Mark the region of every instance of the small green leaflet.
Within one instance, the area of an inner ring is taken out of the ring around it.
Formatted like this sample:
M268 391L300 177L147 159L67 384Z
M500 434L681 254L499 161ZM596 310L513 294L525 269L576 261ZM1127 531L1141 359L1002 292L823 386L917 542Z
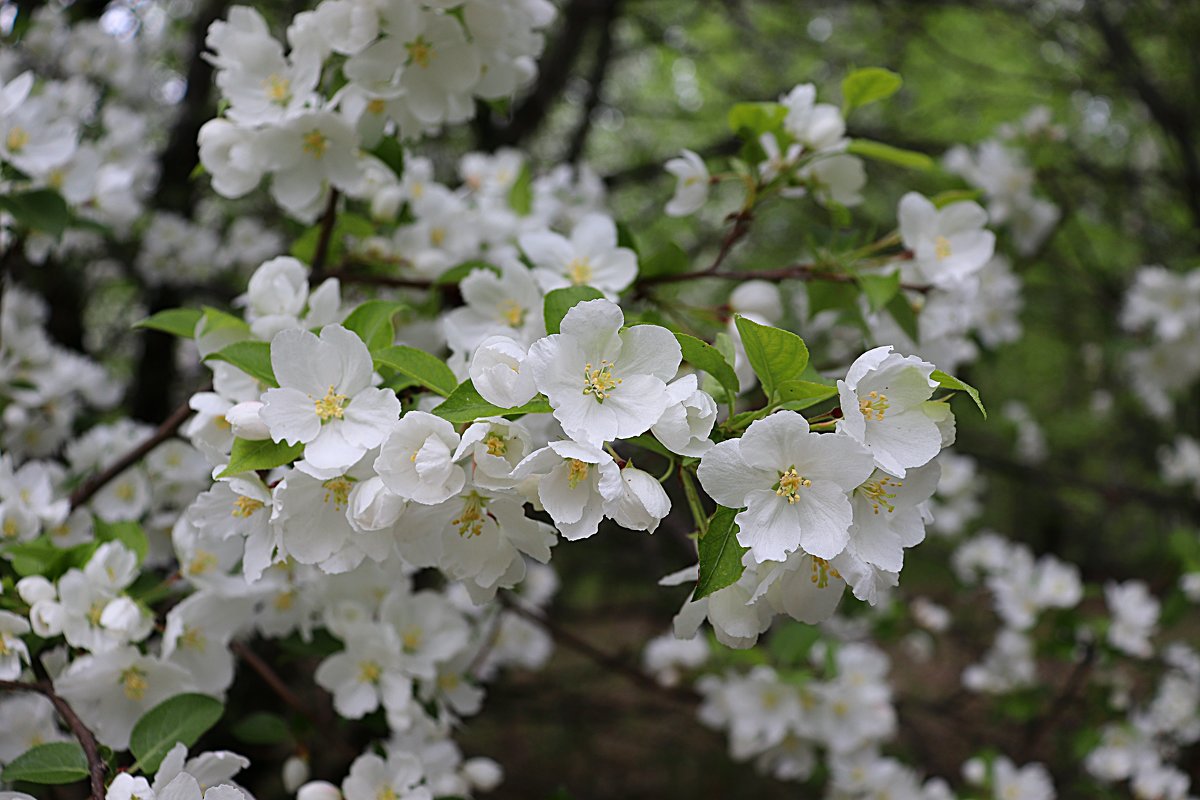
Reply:
M778 398L785 408L792 410L801 410L817 404L838 395L838 389L834 386L830 386L805 380L798 379L785 382L778 387Z
M24 227L45 232L57 241L71 222L71 214L66 202L58 192L50 189L39 189L30 191L0 196L0 208L9 212Z
M72 783L88 777L89 773L85 755L80 745L75 742L54 742L36 746L11 761L4 769L0 777L7 783L22 781L39 784L63 784Z
M289 727L283 718L277 715L266 712L256 712L245 717L232 726L231 731L232 735L239 740L254 745L271 745L290 741L292 737Z
M853 139L847 148L846 153L911 169L924 170L932 169L935 162L926 154L894 147L880 142L864 139Z
M735 104L730 110L728 116L728 126L734 134L750 139L756 140L763 134L780 129L787 114L787 109L782 104L767 102L747 102Z
M458 382L452 370L440 359L424 351L404 345L396 345L372 353L376 367L388 367L414 380L426 388L444 397L448 397L458 387Z
M748 549L739 544L736 538L738 527L734 520L739 510L719 506L709 520L707 532L700 537L698 542L699 564L699 576L692 600L698 600L735 583L741 576L744 569L741 559Z
M177 695L162 702L143 715L134 726L130 738L130 750L137 759L143 773L152 774L157 770L166 755L178 742L190 747L221 718L225 708L220 702L209 696L190 693Z
M469 379L455 388L445 401L433 409L432 413L454 424L471 423L480 418L498 416L507 417L533 413L550 413L552 409L547 400L540 394L524 405L512 408L502 408L489 403L481 397Z
M677 243L669 242L663 248L644 260L640 265L639 277L644 278L686 273L690 266L690 259L685 251Z
M714 377L727 392L730 398L736 398L740 389L738 378L729 362L715 347L695 337L682 333L675 333L676 338L679 342L684 360Z
M270 345L268 342L247 340L231 344L220 350L205 357L205 360L214 360L223 361L231 364L268 387L278 387L271 361Z
M798 335L782 329L761 325L741 316L736 316L735 321L750 363L758 377L769 400L778 400L778 390L781 385L800 377L808 363L809 355L806 345Z
M855 281L868 300L871 311L878 311L886 307L900 290L901 278L898 270L888 274L862 274L855 277Z
M178 308L161 311L134 324L132 328L156 330L182 338L191 339L195 335L196 329L203 315L200 310L187 308Z
M580 302L598 299L603 299L604 295L598 290L590 286L582 285L562 288L553 290L545 295L543 309L545 325L548 334L555 334L559 333L562 320L570 309Z
M533 176L528 163L522 165L521 171L509 190L508 201L510 208L520 216L527 216L532 212L533 198L532 182Z
M403 303L383 300L371 300L361 304L350 313L342 324L347 329L357 334L371 351L391 346L395 337L393 321L393 317L406 307Z
M148 551L149 545L148 538L144 530L137 522L131 521L114 522L110 523L96 517L94 521L94 532L96 540L101 542L114 541L120 542L136 555L139 564L143 561Z
M459 264L451 268L434 279L433 283L438 286L456 284L476 270L487 270L495 274L500 275L500 269L493 264L480 260L471 260Z
M903 83L900 75L888 69L875 67L854 70L842 80L842 92L843 98L842 111L845 116L855 109L887 98L900 89Z
M935 370L931 376L942 388L955 391L963 391L967 393L975 403L981 413L986 420L987 412L981 400L978 390L963 381L940 370Z
M270 440L247 440L235 437L228 467L217 477L222 478L253 471L266 470L291 463L302 455L304 448L304 444L287 445L285 441L277 443Z

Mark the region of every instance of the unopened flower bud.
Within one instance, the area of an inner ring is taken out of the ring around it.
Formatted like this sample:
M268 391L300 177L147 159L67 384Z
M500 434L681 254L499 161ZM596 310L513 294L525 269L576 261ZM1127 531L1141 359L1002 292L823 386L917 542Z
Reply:
M263 406L263 402L255 401L247 401L238 404L229 409L224 418L230 423L234 436L242 439L256 441L271 438L268 428L261 418L259 412Z

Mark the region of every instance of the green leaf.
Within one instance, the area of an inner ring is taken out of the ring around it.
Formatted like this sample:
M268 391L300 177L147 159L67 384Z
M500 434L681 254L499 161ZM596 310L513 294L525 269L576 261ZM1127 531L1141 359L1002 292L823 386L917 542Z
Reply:
M977 406L985 420L987 417L987 413L984 405L981 400L980 395L977 389L961 380L940 370L935 370L931 376L942 388L955 391L962 391L968 394Z
M888 274L866 274L856 276L855 281L866 297L872 311L877 311L886 307L900 290L901 278L899 271Z
M710 519L707 531L698 540L699 566L699 576L692 600L698 600L735 583L741 576L744 568L741 559L748 549L740 545L736 538L738 527L734 520L738 510L719 506Z
M761 325L739 315L735 317L735 323L741 336L748 360L761 382L765 393L770 400L777 399L778 386L800 377L808 363L809 355L806 345L798 335L775 327Z
M853 139L846 149L846 153L911 169L924 170L932 169L934 162L930 157L922 153L894 147L877 141L862 139Z
M728 122L730 130L737 135L746 138L756 140L764 133L780 130L788 111L782 104L767 102L736 103L729 111Z
M106 522L98 517L94 521L94 531L96 540L103 542L112 541L120 542L136 555L139 564L143 561L148 551L149 546L148 537L141 525L134 521Z
M580 302L597 299L603 299L604 295L598 290L590 286L581 285L562 288L553 290L546 294L544 301L544 316L545 326L548 334L555 334L559 333L562 320L570 309Z
M235 330L249 333L249 325L242 319L219 309L205 306L202 312L202 324L198 334L202 336L211 334L221 330Z
M640 247L632 230L625 222L619 221L616 223L617 235L617 241L618 247L622 247L633 251L638 257L640 262Z
M550 413L552 408L544 397L540 395L524 405L507 409L493 405L482 398L471 381L467 380L455 388L445 400L431 412L454 424L470 423L480 418L498 416L507 417L533 413Z
M232 726L231 732L234 737L245 743L256 745L271 745L290 741L292 737L289 727L283 718L277 715L266 712L255 712L240 720Z
M217 352L209 354L205 359L223 361L231 364L269 387L278 387L271 363L270 343L261 341L241 341L229 345Z
M44 232L57 240L71 221L71 214L66 202L58 192L50 189L38 189L30 191L0 196L0 208L9 212L24 227Z
M342 324L347 329L357 334L371 351L387 347L393 344L395 336L393 317L405 308L405 304L386 300L369 300L356 307L346 318Z
M778 387L778 400L785 404L786 408L793 410L801 410L817 404L838 395L838 388L805 380L796 379L785 382Z
M917 342L919 338L919 331L917 315L909 301L903 292L898 292L887 305L887 309L894 319L904 332L913 342Z
M134 324L132 328L156 330L182 338L191 339L195 334L196 328L204 314L199 310L187 308L178 308L161 311Z
M434 285L445 285L456 284L476 270L485 269L499 276L500 272L499 267L481 260L471 260L454 266L433 280Z
M524 163L520 173L509 190L508 199L509 206L520 216L527 216L532 212L533 198L532 182L533 176L529 165Z
M666 246L642 262L639 271L639 277L644 278L686 273L690 267L691 262L686 252L677 244L670 241Z
M697 368L713 376L733 399L737 396L740 390L740 384L732 366L715 347L693 336L682 333L675 334L681 348L683 359Z
M631 438L622 440L624 444L632 445L657 454L671 460L678 458L677 454L673 453L664 446L650 433L646 433Z
M962 189L958 190L950 190L942 192L930 198L931 201L936 208L940 209L957 202L970 201L976 201L982 198L983 194L982 190L970 189Z
M66 570L65 561L69 552L59 548L45 535L29 541L16 543L6 546L3 551L3 556L10 561L15 572L20 576L43 575L52 580Z
M130 738L130 749L144 773L151 774L157 770L166 754L179 742L189 748L221 718L225 708L220 702L209 696L190 693L174 696L157 705L140 718L134 726Z
M843 103L842 108L843 115L849 114L852 110L887 98L900 89L903 83L900 75L888 69L876 67L871 67L854 70L842 80Z
M396 345L372 353L377 368L381 366L390 368L410 378L430 390L444 397L449 396L459 384L452 370L439 358L419 349L402 345Z
M385 137L369 152L378 158L399 178L403 178L404 164L404 148L394 135Z
M217 477L224 478L247 472L271 469L291 463L302 455L304 448L304 443L289 445L285 442L274 442L269 439L263 440L247 440L235 437L228 467Z
M11 761L4 769L0 777L7 783L22 781L39 784L68 784L87 778L89 773L86 757L80 745L75 742L54 742L36 746Z

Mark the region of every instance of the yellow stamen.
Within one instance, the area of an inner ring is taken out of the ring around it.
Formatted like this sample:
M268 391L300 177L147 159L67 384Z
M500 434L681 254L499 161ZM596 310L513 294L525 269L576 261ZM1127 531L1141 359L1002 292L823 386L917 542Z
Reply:
M273 602L274 608L278 611L286 611L292 608L294 604L295 594L290 590L277 594Z
M936 257L940 260L950 257L952 253L951 246L949 240L944 236L939 235L934 239L935 253Z
M598 402L602 403L622 380L612 376L613 364L604 359L596 369L591 363L585 364L583 395L592 394Z
M322 158L328 148L329 140L321 131L314 129L305 134L302 138L303 150L318 159Z
M337 393L334 386L330 386L325 397L315 402L315 410L322 424L333 418L344 419L344 409L349 400L349 396Z
M485 439L485 443L488 455L499 456L504 456L507 452L507 442L502 438L494 434L492 434Z
M375 800L398 800L398 796L395 791L391 786L385 786L379 790L376 796Z
M286 106L292 98L292 94L290 88L290 80L277 74L273 74L264 80L267 95L272 103L283 106Z
M135 489L132 483L127 482L118 485L114 492L118 500L125 502L131 502L135 496Z
M516 328L520 327L523 323L526 315L526 310L519 305L515 300L507 299L500 304L499 308L501 319L511 327Z
M827 588L830 577L841 578L840 573L825 560L814 556L812 559L812 567L811 582L815 584L818 588Z
M886 411L889 407L887 396L876 391L872 391L864 398L860 398L859 403L860 410L867 421L878 421L883 419Z
M216 568L218 564L218 559L216 555L210 552L202 550L198 550L188 565L187 572L192 575L200 575L208 572Z
M798 474L793 464L786 472L781 472L778 483L773 487L777 496L786 497L789 504L793 504L799 500L799 491L803 488L807 488L812 485L810 480Z
M179 639L179 643L183 646L203 652L206 646L206 639L203 633L200 629L185 626L184 630Z
M446 237L446 232L444 228L440 227L435 227L430 230L430 241L433 247L441 247Z
M328 504L332 498L335 506L335 510L339 510L348 504L348 496L352 488L352 481L344 475L333 479L327 480L322 484L326 490L324 497L324 502Z
M14 538L18 535L19 531L18 525L14 519L9 517L4 520L2 528L2 533L5 538Z
M414 40L405 45L408 52L410 62L422 68L428 68L432 59L436 56L431 43L425 40L423 36L419 36Z
M8 150L13 153L20 152L30 141L30 134L24 129L18 126L14 126L9 131L6 138L6 145Z
M588 476L590 468L590 464L577 459L570 459L568 463L568 482L569 488L574 489L582 481L586 480Z
M414 652L420 647L422 640L422 629L414 627L405 631L402 635L402 647L404 651L410 653Z
M367 111L372 114L377 115L381 114L385 111L386 107L385 101L379 98L374 98L367 105Z
M380 679L382 675L382 669L380 665L373 661L367 660L359 663L359 682L376 684Z
M879 513L881 507L885 508L888 513L894 512L894 506L890 501L896 497L896 493L887 491L888 487L900 487L904 484L889 476L885 476L877 481L871 481L864 484L858 490L871 502L875 514Z
M99 627L101 617L105 607L105 601L95 601L90 607L85 616L89 622L94 627Z
M451 691L458 687L461 681L458 675L454 673L446 673L438 677L438 686L444 691Z
M239 495L234 502L232 512L232 516L239 518L247 518L265 506L261 500Z
M568 264L568 274L573 284L578 285L586 284L591 280L593 273L589 258L585 257L579 257L571 260Z
M120 674L119 683L122 687L125 695L129 700L136 701L142 700L148 687L145 672L137 667L130 667Z
M476 492L471 492L464 500L463 509L457 518L451 520L451 524L458 526L458 532L461 537L476 537L481 535L486 513L486 499Z

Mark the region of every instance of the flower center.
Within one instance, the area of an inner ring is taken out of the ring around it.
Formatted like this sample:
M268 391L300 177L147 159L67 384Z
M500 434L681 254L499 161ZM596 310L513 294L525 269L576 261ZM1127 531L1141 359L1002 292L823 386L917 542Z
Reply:
M0 657L2 657L10 655L12 651L9 645L7 637L4 635L0 635Z
M328 148L329 140L321 131L314 129L305 134L302 138L303 150L318 159L322 158Z
M589 363L585 364L585 381L583 391L585 395L592 394L600 404L610 395L612 391L622 380L612 375L613 363L603 360L598 368Z
M509 299L502 302L499 307L501 319L513 328L519 328L523 323L525 318L526 312L524 308L514 300Z
M504 439L494 434L487 437L484 442L486 446L488 455L499 456L504 456L507 452L507 441Z
M811 576L811 582L819 588L827 588L830 577L841 578L840 573L830 565L828 561L814 556L812 557Z
M440 247L444 243L446 236L446 232L444 228L440 227L435 227L430 230L430 241L433 247Z
M890 501L896 497L896 492L888 492L889 487L901 487L903 483L890 477L884 477L877 481L871 481L864 484L859 489L872 505L876 515L882 506L889 513L894 512L894 506Z
M203 652L206 644L206 640L201 629L187 626L185 626L184 630L178 640L181 645L198 651Z
M290 80L277 74L271 74L264 82L267 95L272 103L277 105L286 106L292 98L292 94L290 88Z
M20 531L16 522L13 518L10 517L5 519L2 528L2 533L5 538L13 538L17 536Z
M274 609L281 612L291 609L294 603L295 596L293 592L289 590L276 595L273 602Z
M327 505L332 497L336 511L340 510L348 504L348 496L352 488L352 481L345 476L342 476L325 481L322 485L326 490L324 497L324 501Z
M579 285L588 283L591 279L593 274L589 257L579 257L571 260L568 264L567 272L573 284Z
M340 419L344 418L344 409L349 400L348 396L336 393L335 387L330 386L325 397L315 402L315 410L322 423L326 422L332 418Z
M568 463L568 482L569 488L574 489L580 482L585 480L588 476L591 465L578 459L570 459Z
M249 517L264 506L263 502L259 500L245 496L239 495L234 502L231 514L235 517L244 519Z
M358 677L360 682L374 684L380 680L382 673L382 668L377 662L370 660L365 660L359 663L359 672Z
M398 796L395 791L391 786L385 786L378 791L375 800L397 800Z
M366 108L368 112L374 115L382 114L385 110L386 106L385 101L379 98L375 98L368 102Z
M15 153L19 152L30 142L30 135L24 128L17 126L13 126L9 131L6 138L6 146L9 151Z
M414 652L420 647L422 640L422 630L418 627L411 627L404 632L401 638L403 651L410 653Z
M129 667L120 674L119 682L123 689L125 695L129 700L136 701L142 700L148 687L145 672L137 667Z
M99 627L101 618L105 607L105 601L99 600L92 603L85 615L92 627Z
M432 44L423 38L423 36L419 36L414 40L406 44L410 62L422 68L428 68L432 59L435 55Z
M860 410L867 421L878 421L883 419L886 411L889 407L887 396L876 391L872 391L864 398L860 398L859 403Z
M779 481L773 487L777 496L786 497L788 503L792 504L798 501L800 489L812 486L810 480L798 474L794 465L789 467L787 471L780 473Z
M457 518L451 520L451 524L457 526L460 537L478 537L481 533L485 518L485 512L486 500L476 492L471 492L465 499L462 511Z
M952 252L951 246L949 240L944 236L939 235L934 239L935 255L940 261L951 256Z
M210 552L202 550L197 550L187 567L187 572L192 575L201 575L208 572L216 567L218 563L217 556Z

